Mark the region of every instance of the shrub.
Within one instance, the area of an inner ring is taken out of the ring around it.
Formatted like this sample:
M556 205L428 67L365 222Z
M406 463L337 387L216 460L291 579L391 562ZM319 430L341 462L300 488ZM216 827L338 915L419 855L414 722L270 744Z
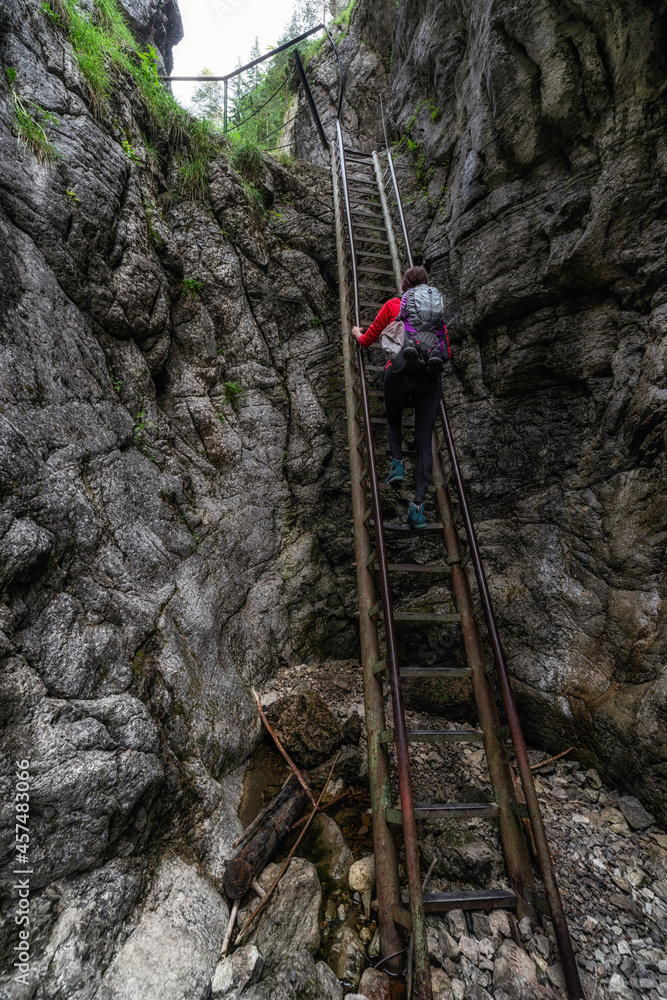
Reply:
M182 297L186 297L193 298L201 293L203 286L202 282L193 278L185 278L182 283Z
M58 119L35 102L19 95L16 89L16 71L12 66L6 70L15 117L13 125L13 130L20 143L30 150L42 162L59 159L60 155L48 137L44 128L45 124L59 124Z
M239 402L246 397L246 393L240 384L233 382L224 382L225 394L225 401L230 403L235 411L238 411Z

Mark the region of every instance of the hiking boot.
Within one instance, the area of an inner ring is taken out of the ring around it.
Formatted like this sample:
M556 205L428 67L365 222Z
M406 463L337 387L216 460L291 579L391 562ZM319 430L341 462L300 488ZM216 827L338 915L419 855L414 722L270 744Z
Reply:
M410 502L407 516L406 523L417 529L426 525L426 520L424 512L424 503L418 505L413 502Z
M405 470L404 461L400 460L392 459L391 468L389 474L385 480L386 484L398 485L404 483L405 479Z
M435 374L443 370L443 361L441 353L438 351L434 351L430 353L427 363L427 374Z

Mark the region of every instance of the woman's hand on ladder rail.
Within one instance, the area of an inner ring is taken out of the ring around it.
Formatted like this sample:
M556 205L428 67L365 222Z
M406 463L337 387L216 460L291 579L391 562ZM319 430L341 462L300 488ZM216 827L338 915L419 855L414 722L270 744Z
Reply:
M363 332L360 327L356 326L352 328L351 333L352 335L358 342L363 335Z

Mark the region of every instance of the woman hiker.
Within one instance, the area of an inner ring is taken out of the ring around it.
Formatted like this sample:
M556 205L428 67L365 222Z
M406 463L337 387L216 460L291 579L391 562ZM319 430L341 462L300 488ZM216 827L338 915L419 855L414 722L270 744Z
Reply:
M398 365L396 358L387 362L384 375L384 391L389 445L392 458L391 469L385 483L400 484L405 481L405 470L402 455L402 423L403 409L413 407L415 417L416 479L414 500L410 502L406 522L417 528L425 526L424 502L432 473L431 440L441 394L442 358L450 356L441 298L438 292L428 286L428 273L424 267L410 267L405 273L402 284L404 298L396 297L387 301L365 333L357 326L350 331L363 349L378 341L386 328L400 318L406 320L406 331L417 334L410 320L420 326L419 320L424 317L437 327L437 336L440 347L419 358L419 338L401 352L402 357ZM423 306L425 297L425 311L415 313L415 295L409 296L404 294L420 286L425 286L420 297Z

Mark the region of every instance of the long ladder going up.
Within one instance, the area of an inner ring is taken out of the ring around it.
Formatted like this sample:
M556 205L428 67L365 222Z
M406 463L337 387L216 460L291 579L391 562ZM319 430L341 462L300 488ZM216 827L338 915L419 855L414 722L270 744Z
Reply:
M374 426L387 425L384 418L373 415L371 399L383 393L369 389L367 373L382 372L382 366L368 364L350 334L351 326L369 322L382 303L401 291L400 238L405 265L413 265L409 240L390 151L368 154L345 148L339 120L336 141L331 147L352 500L372 812L381 947L389 971L402 972L405 930L411 930L414 943L414 984L417 1000L433 1000L424 913L505 907L535 918L540 903L520 818L529 816L544 890L554 928L570 1000L584 999L527 755L444 404L439 407L442 441L433 439L435 493L440 522L419 531L383 520L381 492L387 488L378 478ZM474 816L498 819L511 889L501 890L423 893L417 822ZM495 801L415 805L413 798L409 748L412 743L461 741L479 741L484 748ZM446 681L464 676L471 679L480 730L409 731L406 726L401 680L416 673ZM461 631L467 667L410 668L399 663L396 628L403 621L442 622ZM426 580L450 576L456 612L410 612L393 609L392 577L414 573ZM389 539L402 540L443 538L446 558L435 563L389 563ZM498 681L509 725L509 735L503 731L489 678L486 653L476 615L483 611ZM392 825L402 825L410 911L402 905L398 858ZM511 735L526 802L519 804L502 738ZM388 744L394 744L401 804L393 803ZM392 694L393 730L386 725L383 684L386 677ZM472 562L481 602L475 607L466 565ZM398 219L398 238L391 215ZM382 657L380 624L384 633ZM458 531L462 521L465 541Z

